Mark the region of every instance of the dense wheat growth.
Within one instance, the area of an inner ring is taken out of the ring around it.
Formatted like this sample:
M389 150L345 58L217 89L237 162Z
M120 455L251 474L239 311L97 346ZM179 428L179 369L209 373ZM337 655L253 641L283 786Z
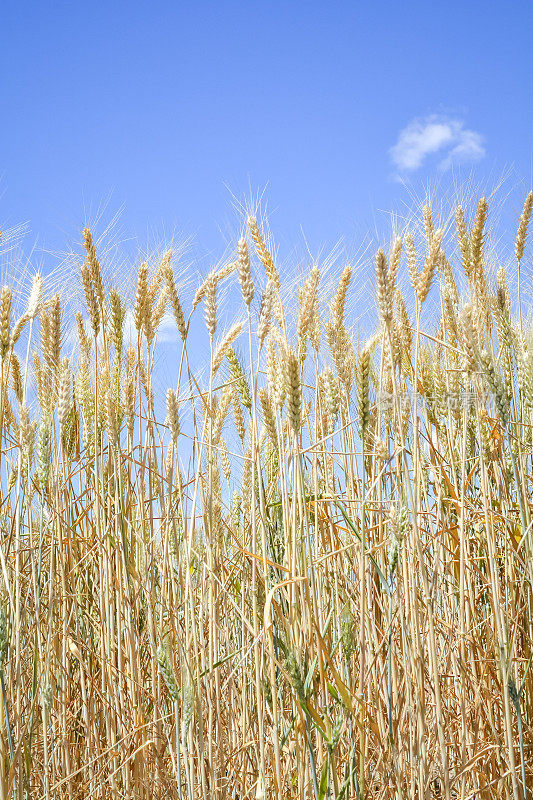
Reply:
M352 323L353 267L341 265L328 295L321 263L310 264L298 290L291 293L262 223L248 216L228 262L205 277L190 304L176 281L181 265L171 251L138 265L133 296L113 285L113 273L90 230L84 229L79 250L79 308L37 275L27 288L5 274L0 293L0 798L29 798L332 799L351 798L525 798L533 780L533 572L532 503L533 348L526 300L529 257L528 232L533 196L529 194L517 223L515 245L506 253L490 235L491 207L485 199L442 218L428 205L374 254L376 325L367 341ZM157 364L158 332L169 314L175 320L172 352L178 378L163 388ZM240 307L230 325L222 324L221 309L229 292Z

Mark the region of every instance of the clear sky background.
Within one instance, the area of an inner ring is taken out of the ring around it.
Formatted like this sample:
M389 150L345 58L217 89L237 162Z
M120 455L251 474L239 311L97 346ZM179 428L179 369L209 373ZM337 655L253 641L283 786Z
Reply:
M306 239L312 249L331 246L342 236L352 238L378 225L382 210L399 209L424 187L459 173L490 185L510 169L512 182L531 188L533 148L532 2L455 1L437 2L336 2L152 1L36 2L4 0L0 22L0 224L30 223L31 241L45 250L63 250L79 235L79 229L105 207L104 220L121 208L123 228L143 241L175 232L195 238L197 251L208 261L220 257L227 237L237 229L234 203L263 195L274 233L282 244ZM53 257L44 253L43 265Z

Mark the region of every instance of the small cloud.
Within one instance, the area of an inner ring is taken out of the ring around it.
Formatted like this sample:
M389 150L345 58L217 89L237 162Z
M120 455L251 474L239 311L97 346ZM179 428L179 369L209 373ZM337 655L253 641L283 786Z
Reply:
M173 316L167 312L163 317L157 331L157 340L159 344L177 343L180 339L178 329Z
M401 172L415 171L420 168L427 157L438 152L444 155L438 165L439 169L446 170L454 163L466 161L477 161L485 155L483 137L475 131L465 128L463 120L435 115L431 115L424 118L413 119L400 133L397 142L389 151L390 156L396 168Z
M163 316L157 330L157 335L156 342L159 344L166 344L178 341L179 335L177 327L173 316L167 311ZM130 308L126 314L124 324L124 345L127 347L136 345L138 335L135 325L133 312Z
M137 332L135 326L133 313L131 309L128 309L125 316L124 323L124 328L123 335L124 345L128 347L136 345L137 341Z

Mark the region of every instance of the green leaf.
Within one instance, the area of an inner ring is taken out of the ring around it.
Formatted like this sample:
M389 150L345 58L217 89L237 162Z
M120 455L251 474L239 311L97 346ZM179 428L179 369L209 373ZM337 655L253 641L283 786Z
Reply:
M341 732L342 730L343 720L341 716L337 721L332 733L331 740L331 752L335 749L340 739Z
M27 742L25 737L23 740L24 759L26 774L26 778L29 782L32 771L32 763L31 750Z
M333 614L334 609L332 608L329 613L327 618L323 629L321 633L323 639L326 635L332 620Z
M290 725L282 739L280 745L280 750L282 750L285 745L290 734L294 726L296 719L294 715L293 714L292 719Z
M313 679L314 673L318 664L318 655L314 659L308 672L304 684L304 696L306 697L308 696L311 685Z
M338 693L336 689L330 682L325 682L327 683L327 687L330 694L337 702L341 702L341 700Z
M324 800L327 790L328 784L329 766L330 758L328 753L327 757L322 769L320 783L319 787L318 800Z

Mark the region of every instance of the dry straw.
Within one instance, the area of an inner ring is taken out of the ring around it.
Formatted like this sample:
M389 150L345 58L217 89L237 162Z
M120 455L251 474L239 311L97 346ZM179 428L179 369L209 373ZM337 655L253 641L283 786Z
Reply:
M431 207L426 205L407 231L368 261L376 282L375 328L358 329L360 310L348 301L353 269L341 264L332 297L325 296L318 266L310 261L297 297L280 274L255 218L246 219L251 254L244 238L235 243L238 259L211 271L188 306L178 295L171 251L139 265L132 305L110 282L114 271L89 230L82 232L80 279L84 308L73 308L36 275L25 296L8 276L0 294L0 796L20 800L86 798L217 800L237 797L404 800L431 797L524 800L533 784L532 513L533 340L512 279L500 267L506 256L492 230L485 198L452 210L456 228L444 237ZM177 325L168 389L157 338L168 307ZM527 236L533 201L527 195L514 244L518 270L528 264ZM217 335L226 296L239 306L227 329ZM264 269L262 302L254 304L257 258ZM124 322L132 313L136 340L127 343Z

